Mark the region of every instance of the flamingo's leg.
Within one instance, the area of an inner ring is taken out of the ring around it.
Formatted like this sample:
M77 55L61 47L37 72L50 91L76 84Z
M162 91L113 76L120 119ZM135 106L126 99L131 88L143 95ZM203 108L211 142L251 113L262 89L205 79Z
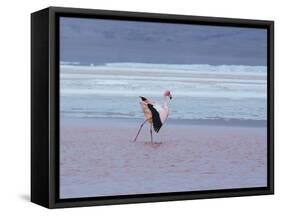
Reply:
M153 144L153 137L152 124L150 126L150 132L151 140L151 144Z
M136 141L139 134L143 126L148 120L147 118L141 125L136 136L134 140L134 143Z

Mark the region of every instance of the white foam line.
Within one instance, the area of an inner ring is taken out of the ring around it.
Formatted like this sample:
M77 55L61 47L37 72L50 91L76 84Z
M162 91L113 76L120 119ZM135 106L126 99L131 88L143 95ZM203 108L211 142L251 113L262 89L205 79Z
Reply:
M238 79L218 78L204 78L180 77L179 78L175 77L161 77L147 76L149 77L141 76L126 76L120 75L116 76L108 75L101 75L95 74L97 75L87 74L65 74L64 73L60 74L60 79L91 79L95 80L99 79L103 79L110 80L108 79L117 80L115 79L124 80L131 80L138 81L142 80L157 81L170 81L168 82L175 81L180 81L182 82L187 81L185 82L191 81L195 81L199 82L202 81L223 82L237 82L241 83L245 82L250 83L266 83L266 80L260 80L242 79Z
M243 75L266 76L266 67L258 66L207 66L205 65L201 67L181 67L181 65L170 67L169 65L150 67L141 67L138 65L129 67L112 65L104 66L79 66L61 65L60 67L62 72L66 71L71 73L84 72L89 72L93 73L98 72L110 72L114 73L119 72L140 72L166 73L191 74L189 73L198 74L211 74L209 75L218 74L222 74L229 75L227 74L238 75Z

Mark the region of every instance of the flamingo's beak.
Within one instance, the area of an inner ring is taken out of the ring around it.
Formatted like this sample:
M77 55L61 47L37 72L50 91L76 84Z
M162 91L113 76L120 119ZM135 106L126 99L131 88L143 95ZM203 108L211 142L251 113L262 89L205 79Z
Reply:
M171 101L172 97L172 96L170 95L169 97Z

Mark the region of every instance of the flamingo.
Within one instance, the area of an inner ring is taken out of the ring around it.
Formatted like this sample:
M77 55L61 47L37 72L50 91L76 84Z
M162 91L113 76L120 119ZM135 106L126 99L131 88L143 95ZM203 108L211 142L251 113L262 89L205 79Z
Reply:
M153 145L153 134L152 127L157 134L167 119L169 114L168 101L172 99L172 97L171 92L167 90L167 91L164 92L163 97L163 103L162 105L156 102L151 101L146 98L142 96L140 96L141 100L140 105L144 114L145 120L140 126L140 127L134 140L134 142L136 141L139 134L141 130L145 123L150 123L150 132L151 142Z

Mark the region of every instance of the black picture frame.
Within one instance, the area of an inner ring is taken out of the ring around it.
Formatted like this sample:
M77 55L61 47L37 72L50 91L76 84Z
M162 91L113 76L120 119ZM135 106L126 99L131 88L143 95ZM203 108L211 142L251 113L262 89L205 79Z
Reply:
M50 7L31 14L31 201L48 208L56 208L82 206L104 205L132 203L198 199L258 195L274 194L274 21L269 21L223 18L178 15L131 12L85 9L55 7ZM59 185L58 181L59 173L59 83L59 44L58 36L59 32L58 18L61 16L111 19L173 23L199 24L218 26L232 26L254 28L262 28L267 29L267 60L268 64L267 79L267 157L267 173L268 183L267 187L201 191L191 192L177 192L154 194L113 196L88 198L58 199Z

